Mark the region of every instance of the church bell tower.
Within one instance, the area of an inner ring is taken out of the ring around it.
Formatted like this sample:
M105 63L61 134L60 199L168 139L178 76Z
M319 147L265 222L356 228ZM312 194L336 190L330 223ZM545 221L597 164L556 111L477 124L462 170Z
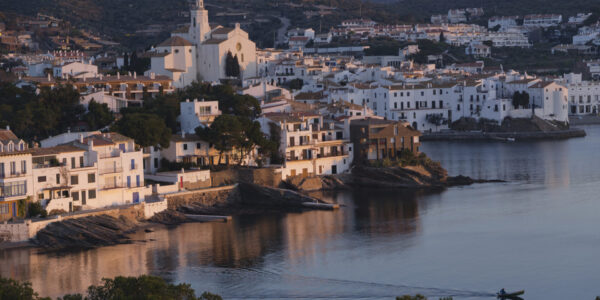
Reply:
M208 11L204 7L204 0L196 0L195 6L192 8L190 16L191 20L190 31L189 29L191 39L198 45L202 43L206 39L206 35L210 32L210 27L208 19Z

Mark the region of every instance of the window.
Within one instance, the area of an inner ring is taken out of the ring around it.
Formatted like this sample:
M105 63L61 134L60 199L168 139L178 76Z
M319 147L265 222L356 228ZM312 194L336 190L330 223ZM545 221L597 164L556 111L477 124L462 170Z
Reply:
M73 201L79 201L79 193L78 191L76 192L72 192L71 196L72 196Z
M183 150L187 150L188 149L187 144L184 143L183 146Z
M196 145L197 149L201 149L201 143L197 143Z
M46 182L47 180L46 176L40 176L37 178L37 182L42 183L42 182Z
M79 162L80 168L83 168L84 166L84 157L82 156L79 157Z
M10 162L10 173L11 175L15 175L16 173L16 163L14 162Z
M89 173L88 176L88 183L95 183L95 173Z
M8 203L4 204L0 204L0 214L2 214L6 215L10 213L10 204Z
M56 174L56 183L59 184L60 184L60 174Z
M174 49L176 50L174 51L176 54L180 52L179 51L178 49Z
M78 175L74 175L70 177L71 185L77 185L78 183Z
M27 167L26 166L26 162L27 161L23 160L21 162L21 174L26 174Z
M75 159L75 157L71 157L71 167L72 169L76 168Z
M96 190L94 189L92 189L88 191L88 199L95 199L96 197Z

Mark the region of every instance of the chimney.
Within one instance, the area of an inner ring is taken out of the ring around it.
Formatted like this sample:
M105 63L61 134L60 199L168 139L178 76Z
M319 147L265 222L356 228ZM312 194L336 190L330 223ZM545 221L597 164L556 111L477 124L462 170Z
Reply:
M117 77L118 81L120 78L120 74L121 73L117 72Z
M6 130L10 130L10 126L8 124L6 127Z
M189 97L188 99L187 97L186 102L189 103L190 101Z
M134 79L137 79L137 72L135 72L133 73Z

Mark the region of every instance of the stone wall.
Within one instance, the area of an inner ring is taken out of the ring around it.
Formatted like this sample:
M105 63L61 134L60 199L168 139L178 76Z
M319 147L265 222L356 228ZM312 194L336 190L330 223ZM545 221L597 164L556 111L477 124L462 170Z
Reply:
M194 191L189 191L165 195L168 204L168 208L174 210L179 207L192 204L207 207L221 206L234 203L239 201L238 191L236 185L227 186Z
M244 182L273 187L278 187L281 183L281 169L277 168L237 168L235 169L230 169L219 171L215 171L211 172L211 177L212 185L216 187L221 186L234 184L240 182Z
M149 219L155 214L164 210L167 208L167 201L157 201L154 202L125 205L122 206L91 210L55 216L37 220L28 220L13 222L8 222L0 223L0 243L5 242L17 242L26 241L35 236L37 232L44 228L50 223L57 222L68 219L77 219L91 216L108 215L117 218L122 216L137 221Z

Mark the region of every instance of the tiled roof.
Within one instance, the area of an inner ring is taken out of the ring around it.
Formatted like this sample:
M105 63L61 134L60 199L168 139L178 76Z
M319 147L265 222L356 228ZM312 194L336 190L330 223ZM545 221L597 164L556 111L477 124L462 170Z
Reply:
M174 36L169 38L157 46L158 47L162 47L181 46L193 46L193 44L187 40L181 37L177 36Z
M33 157L34 156L40 156L56 154L64 153L77 152L85 152L85 150L72 145L60 145L58 146L46 148L34 148L29 150Z

